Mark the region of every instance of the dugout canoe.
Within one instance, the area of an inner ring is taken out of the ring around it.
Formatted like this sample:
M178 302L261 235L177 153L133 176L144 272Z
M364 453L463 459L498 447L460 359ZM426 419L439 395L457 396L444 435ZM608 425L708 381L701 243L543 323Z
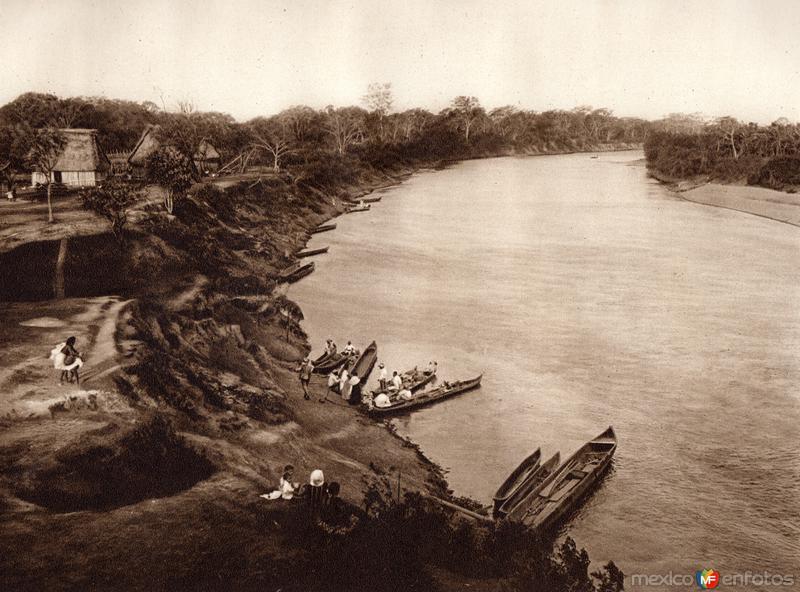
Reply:
M531 494L542 486L545 480L558 469L560 462L560 455L557 451L549 460L544 463L539 465L535 470L498 509L495 513L496 518L505 517L514 520L513 516L517 516L522 515L527 507L526 500L532 500Z
M329 248L328 246L315 249L302 250L297 253L297 258L303 258L319 254L323 254L328 252Z
M358 357L349 372L351 376L354 374L360 378L361 384L365 384L377 360L377 346L375 341L372 341L363 351Z
M347 207L346 213L352 213L359 212L368 211L372 208L371 207L368 203L364 205L356 206L352 206L348 208Z
M541 449L538 448L521 462L511 473L508 477L500 486L493 497L493 511L496 515L502 506L533 473L537 471L540 465L541 455Z
M314 262L296 262L283 270L279 273L279 277L282 282L291 283L295 282L313 272L315 267Z
M310 232L313 234L319 233L332 230L336 228L336 223L327 223L329 224L324 224L319 226Z
M477 388L479 387L482 378L482 374L474 378L465 381L445 382L437 388L421 392L415 395L413 399L409 400L400 400L387 407L373 407L368 413L375 417L381 417L404 412L423 407Z
M524 513L519 520L535 530L541 532L552 528L574 507L597 481L609 466L617 447L617 438L612 426L585 444L560 466L539 488Z
M435 372L421 371L416 367L400 374L402 382L404 388L414 392L426 386L436 378ZM382 393L395 393L388 388L382 391L379 386L373 392L374 397ZM387 379L387 388L391 383Z
M377 196L375 197L365 197L360 200L361 201L365 203L376 203L381 201L382 197L383 196Z
M340 352L337 352L320 363L315 365L313 372L319 374L328 374L337 369L349 361L354 356L350 354L344 354Z

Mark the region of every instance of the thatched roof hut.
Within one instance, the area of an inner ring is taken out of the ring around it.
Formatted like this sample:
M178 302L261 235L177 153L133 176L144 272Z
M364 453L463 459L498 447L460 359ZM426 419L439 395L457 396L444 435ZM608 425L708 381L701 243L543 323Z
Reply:
M214 172L218 170L220 166L220 154L212 144L206 140L202 140L199 145L193 159L197 168L201 173L206 172Z
M64 137L65 142L61 153L52 172L51 181L73 186L93 186L105 177L111 167L110 161L100 147L97 140L97 131L92 129L61 129L60 132ZM32 184L47 182L45 173L35 171L32 175Z
M161 146L161 142L157 137L157 133L160 127L159 125L148 124L145 128L136 145L128 157L128 164L134 167L144 167L148 157L156 151Z

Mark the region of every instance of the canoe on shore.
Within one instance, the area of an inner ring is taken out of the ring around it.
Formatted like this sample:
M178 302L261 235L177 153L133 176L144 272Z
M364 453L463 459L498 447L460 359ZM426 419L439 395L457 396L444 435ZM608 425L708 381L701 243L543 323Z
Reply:
M514 513L517 519L537 531L545 531L551 528L572 509L596 482L608 467L617 447L617 436L610 426L607 430L585 444L544 481L540 487L523 502L527 506L524 512Z
M482 378L482 374L474 378L463 381L449 382L445 382L437 388L421 392L417 394L410 400L401 399L386 407L374 407L369 410L369 414L375 417L387 416L416 409L471 390L479 387Z
M399 375L402 381L403 388L414 392L422 388L431 382L436 378L435 372L419 371L416 367ZM391 389L381 390L379 386L373 392L374 397L382 393L395 393Z
M546 479L558 469L560 462L560 453L556 452L549 460L537 467L537 468L495 512L495 517L507 517L513 520L512 515L516 516L524 513L524 509L528 507L524 500L531 500L531 492L541 487Z
M296 262L283 270L279 273L279 277L282 282L291 283L295 282L313 272L315 266L314 262Z
M337 369L349 361L350 361L353 355L338 352L328 357L318 364L314 364L314 368L313 372L319 374L328 374Z
M358 205L349 207L346 211L346 213L353 213L358 212L369 211L372 207L368 204L364 204L366 205Z
M327 223L329 224L324 224L319 226L310 232L313 234L319 233L332 230L336 228L336 223Z
M372 341L364 350L356 360L352 367L349 371L350 375L356 374L361 380L361 384L365 384L377 360L377 346L375 341Z
M328 252L329 248L328 246L322 248L303 250L299 251L296 256L299 258L303 258L319 254L323 254Z
M493 497L493 512L497 514L500 508L518 489L533 473L537 471L540 465L541 455L541 449L539 448L522 461L519 465L500 486Z
M383 196L376 196L374 197L365 197L361 199L362 202L367 203L376 203L381 201L382 197Z

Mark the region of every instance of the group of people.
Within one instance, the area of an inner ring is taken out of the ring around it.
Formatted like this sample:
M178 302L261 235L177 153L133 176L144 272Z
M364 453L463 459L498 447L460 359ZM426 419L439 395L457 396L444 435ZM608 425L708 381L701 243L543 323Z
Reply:
M338 482L326 482L323 471L319 469L313 470L310 475L308 484L302 485L294 480L294 465L287 464L284 469L277 489L260 497L268 500L304 498L312 509L328 507L334 504L338 498L340 491L340 486Z
M76 339L74 336L70 336L66 341L58 344L51 350L49 358L53 361L55 370L60 371L60 377L59 381L61 385L65 380L71 383L80 384L79 370L83 364L82 356L75 347Z

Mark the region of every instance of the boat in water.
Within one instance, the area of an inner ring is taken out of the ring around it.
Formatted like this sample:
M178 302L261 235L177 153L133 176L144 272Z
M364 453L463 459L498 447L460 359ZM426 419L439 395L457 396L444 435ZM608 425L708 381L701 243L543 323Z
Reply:
M314 249L302 250L298 252L296 256L299 258L303 258L319 254L323 254L328 252L329 248L328 246Z
M539 488L543 485L544 481L558 469L560 462L560 453L556 452L549 460L539 466L532 472L528 476L516 489L494 512L495 516L499 518L504 517L511 519L515 516L521 514L526 506L525 501L531 499L531 493Z
M474 378L465 381L445 382L440 386L430 390L417 393L412 399L407 400L401 398L384 407L379 407L375 406L368 410L369 414L375 417L389 416L393 414L405 412L432 404L477 388L479 387L482 378L482 374Z
M313 234L319 233L327 231L333 230L337 227L336 223L327 223L329 224L324 224L319 226L310 232Z
M569 458L533 492L519 504L520 511L512 511L509 517L519 521L540 532L551 528L570 511L597 481L609 466L617 447L617 438L612 426L585 444Z
M402 382L402 388L414 392L424 387L433 381L436 377L435 372L426 370L421 371L416 367L399 375ZM388 387L392 384L387 382L387 387L384 391L378 387L373 392L374 397L381 393L394 394L396 393Z
M496 515L500 508L519 488L529 477L539 469L541 457L541 449L537 448L534 452L524 459L519 465L499 487L493 497L493 511Z
M346 213L352 213L359 212L368 211L372 208L370 204L360 204L353 206L349 207L346 211Z
M314 262L296 262L283 270L279 273L279 277L282 282L289 283L293 283L313 272L315 267Z

